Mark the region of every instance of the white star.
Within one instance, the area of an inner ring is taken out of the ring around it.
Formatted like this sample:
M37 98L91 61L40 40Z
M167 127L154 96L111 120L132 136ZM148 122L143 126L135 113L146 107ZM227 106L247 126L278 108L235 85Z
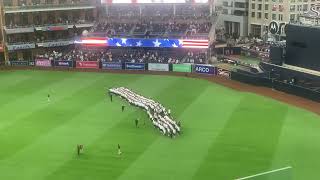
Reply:
M141 41L138 41L136 44L136 46L140 47L142 45Z
M173 42L172 47L177 48L178 46L174 43Z
M123 38L121 38L122 44L126 44L127 39Z
M179 41L179 45L182 45L183 44L183 40L177 40Z
M120 47L122 45L118 42L117 41L116 46Z
M156 41L153 41L154 47L160 47L161 44L158 40L157 38Z

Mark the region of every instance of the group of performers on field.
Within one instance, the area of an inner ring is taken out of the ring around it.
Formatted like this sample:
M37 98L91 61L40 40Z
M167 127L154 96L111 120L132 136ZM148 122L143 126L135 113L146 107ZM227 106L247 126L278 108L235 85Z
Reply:
M164 106L157 102L151 99L149 99L134 92L127 88L123 87L118 87L120 88L113 88L109 89L109 94L112 101L112 96L113 94L119 96L127 101L132 105L139 107L145 110L147 113L155 128L159 129L162 133L164 135L170 136L171 138L179 134L180 134L180 125L179 121L177 124L174 120L173 121L170 114L170 110L166 110Z

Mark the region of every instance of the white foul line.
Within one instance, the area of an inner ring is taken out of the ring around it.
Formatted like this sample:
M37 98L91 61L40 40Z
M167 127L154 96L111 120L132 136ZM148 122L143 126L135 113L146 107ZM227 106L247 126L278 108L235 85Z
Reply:
M269 171L253 175L241 178L235 179L238 180L242 180L247 179L258 176L274 172L281 171L283 170L293 168L291 166L287 166L287 167L282 168Z

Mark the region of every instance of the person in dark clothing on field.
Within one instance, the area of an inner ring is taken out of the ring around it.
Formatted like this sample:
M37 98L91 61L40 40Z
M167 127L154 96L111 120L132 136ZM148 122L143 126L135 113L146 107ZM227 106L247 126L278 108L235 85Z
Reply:
M118 146L118 155L121 155L122 151L121 153L121 148L119 143Z
M169 135L170 135L170 138L173 138L173 133L171 131Z
M124 104L123 106L122 104L122 112L124 112L125 108Z
M135 119L135 123L137 129L138 127L139 119L137 119L139 118Z
M83 151L83 145L77 145L77 153L79 157L80 155Z

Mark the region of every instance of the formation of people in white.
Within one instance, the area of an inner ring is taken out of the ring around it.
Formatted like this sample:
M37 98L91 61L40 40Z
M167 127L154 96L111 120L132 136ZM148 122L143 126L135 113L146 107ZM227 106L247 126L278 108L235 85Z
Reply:
M159 129L163 134L172 137L180 133L180 127L175 121L171 119L170 114L170 110L166 110L164 106L157 102L151 99L149 99L138 94L124 87L118 87L120 88L115 88L109 89L109 93L111 93L117 95L126 100L131 104L139 107L143 109L148 113L149 117L153 124L155 128Z

